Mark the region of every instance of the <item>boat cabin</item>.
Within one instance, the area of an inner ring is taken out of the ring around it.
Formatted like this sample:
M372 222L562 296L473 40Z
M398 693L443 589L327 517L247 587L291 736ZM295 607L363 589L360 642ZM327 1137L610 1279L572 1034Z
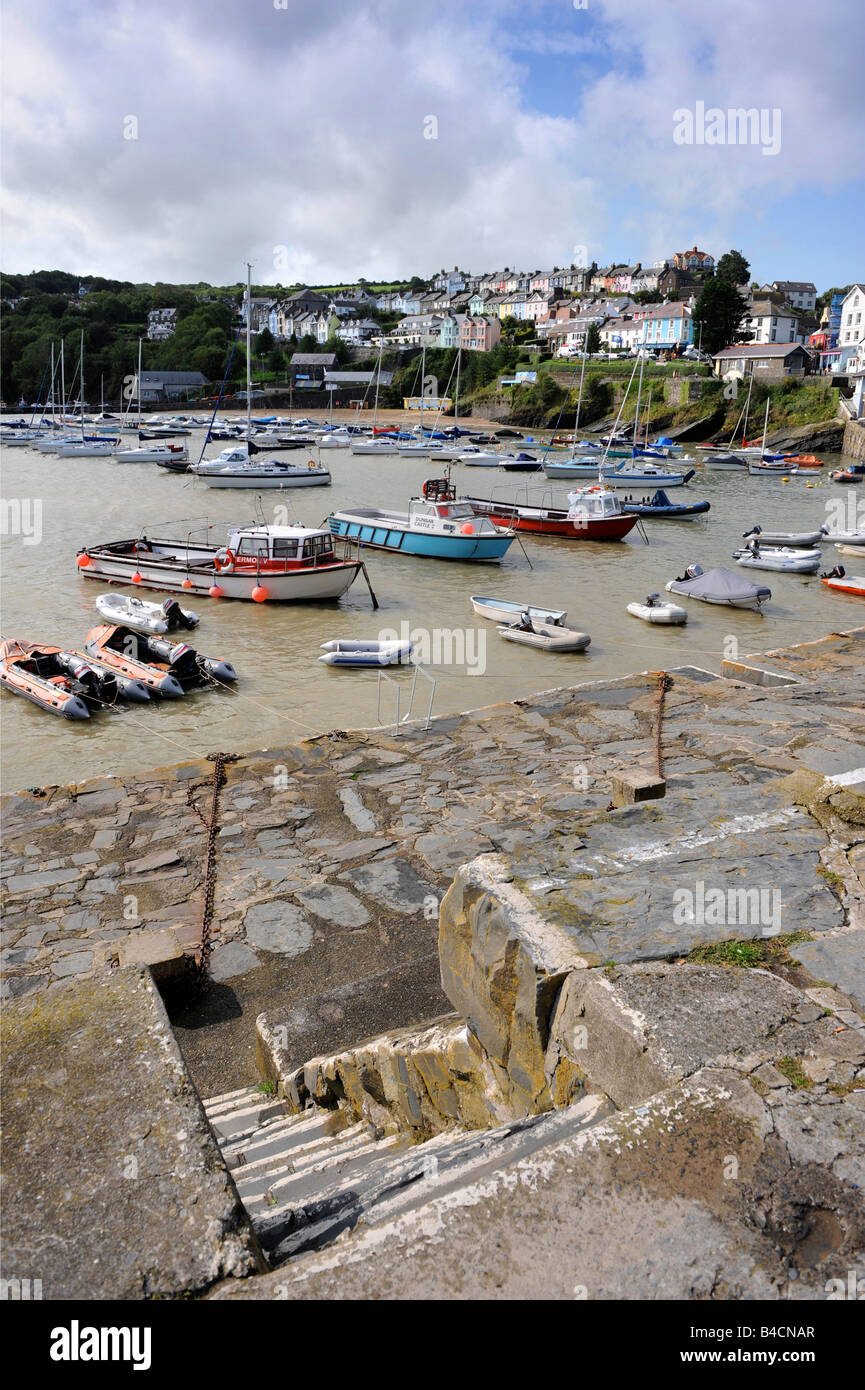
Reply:
M576 489L568 494L569 507L568 518L589 518L598 519L622 515L621 501L615 491L598 486Z
M236 569L251 568L274 571L336 563L331 531L297 525L293 526L262 526L238 528L230 531L228 545Z
M424 497L411 499L409 506L409 522L412 529L433 531L437 534L467 534L493 532L495 528L488 520L479 517L471 502L451 497Z

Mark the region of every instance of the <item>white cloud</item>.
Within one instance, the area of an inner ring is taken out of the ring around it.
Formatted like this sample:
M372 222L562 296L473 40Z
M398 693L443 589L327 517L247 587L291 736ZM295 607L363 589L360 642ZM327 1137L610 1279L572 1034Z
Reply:
M561 264L583 243L593 258L625 253L651 260L685 239L729 245L748 213L810 181L830 187L849 177L862 115L861 46L851 43L847 1L731 0L722 13L689 0L594 0L589 12L572 12L568 4L412 0L410 6L378 0L275 10L269 0L177 3L96 0L77 10L43 0L20 0L5 7L6 215L4 262L10 270L52 266L131 279L235 280L251 255L260 281L413 274L457 261L472 267ZM681 147L672 143L673 111L701 100L709 105L781 107L784 147L774 160L749 147ZM549 116L542 112L543 54L565 52L581 65L572 114ZM139 121L139 139L123 140L123 119L133 114ZM273 248L289 247L289 269L273 270ZM424 117L438 120L438 139L424 139ZM599 71L585 78L586 54Z

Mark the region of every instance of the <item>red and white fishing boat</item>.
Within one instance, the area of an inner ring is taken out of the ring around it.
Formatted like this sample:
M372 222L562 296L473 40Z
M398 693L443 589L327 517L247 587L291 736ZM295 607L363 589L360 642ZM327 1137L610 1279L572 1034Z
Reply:
M598 485L578 489L568 494L569 510L523 503L505 503L491 500L467 498L476 513L490 518L495 524L542 536L558 536L572 540L591 541L609 541L623 539L637 523L638 517L623 512L621 503L615 491Z
M81 575L104 582L118 582L160 591L174 591L262 602L317 602L341 597L366 567L347 547L338 556L330 530L299 525L281 526L254 525L230 529L226 544L215 544L211 539L195 540L192 532L180 540L144 536L90 546L79 551L77 561Z

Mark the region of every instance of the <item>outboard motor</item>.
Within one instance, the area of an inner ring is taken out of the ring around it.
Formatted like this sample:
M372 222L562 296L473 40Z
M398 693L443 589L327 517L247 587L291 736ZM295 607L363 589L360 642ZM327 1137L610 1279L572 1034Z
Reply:
M842 579L847 576L844 566L838 565L829 571L821 573L820 577L824 579L829 578L835 578Z
M699 577L704 573L701 565L695 563L688 566L686 570L686 577L689 579Z
M146 649L151 658L158 662L168 664L171 674L182 682L196 680L198 676L197 654L194 649L184 643L173 643L164 638L146 637Z
M747 538L748 534L755 537L758 536L762 533L762 527L759 525L754 525L749 532L743 534L743 538Z
M118 683L115 675L108 671L97 671L75 653L59 652L56 657L58 665L69 674L75 684L75 693L79 694L86 701L114 703L118 696Z
M660 596L658 593L652 593L647 596L646 601L646 606L651 607L655 606Z
M189 619L176 600L169 598L163 601L161 608L167 622L169 631L173 631L179 628L191 629L195 627L195 623Z

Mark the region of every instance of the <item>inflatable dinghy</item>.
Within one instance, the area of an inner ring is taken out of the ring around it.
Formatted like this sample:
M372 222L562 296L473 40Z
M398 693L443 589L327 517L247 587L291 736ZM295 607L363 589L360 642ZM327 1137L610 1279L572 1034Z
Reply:
M409 662L413 651L413 645L410 641L342 640L334 640L321 644L321 649L325 654L317 658L323 663L332 666L359 667L376 667L399 664Z
M111 623L124 625L141 632L157 635L180 629L194 629L200 620L195 612L182 609L175 599L168 598L161 604L142 600L134 596L108 593L97 596L95 606L100 615Z
M627 605L627 612L631 615L653 624L670 625L684 625L687 620L687 611L669 601L661 600L660 595L656 593L648 595L644 603L635 602Z

